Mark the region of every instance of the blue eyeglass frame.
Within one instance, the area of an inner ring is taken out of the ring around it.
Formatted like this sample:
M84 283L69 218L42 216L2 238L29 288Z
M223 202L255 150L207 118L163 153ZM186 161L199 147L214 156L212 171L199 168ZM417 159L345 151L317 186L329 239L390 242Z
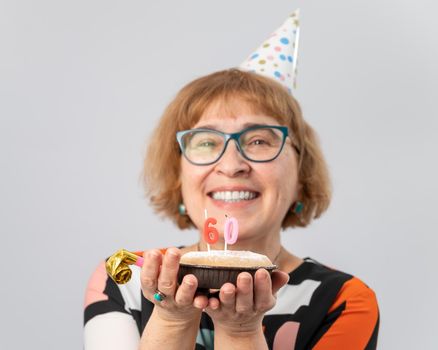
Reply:
M284 146L287 136L289 136L288 127L284 126L262 125L255 125L244 129L239 132L235 133L226 133L216 130L208 128L200 128L188 130L180 131L176 132L176 138L178 142L181 152L188 161L192 164L201 166L206 165L210 165L216 163L222 156L225 152L227 147L230 140L235 140L237 148L242 157L249 161L258 163L262 163L269 162L274 160L278 157L282 150ZM282 132L283 138L281 146L278 152L275 156L270 159L266 160L254 160L247 157L243 151L240 144L239 139L241 135L250 130L264 129L269 128L280 130ZM215 160L207 163L197 163L192 161L186 156L185 152L185 148L183 144L183 138L185 135L195 131L203 131L212 132L220 135L224 137L225 141L224 146L222 151Z

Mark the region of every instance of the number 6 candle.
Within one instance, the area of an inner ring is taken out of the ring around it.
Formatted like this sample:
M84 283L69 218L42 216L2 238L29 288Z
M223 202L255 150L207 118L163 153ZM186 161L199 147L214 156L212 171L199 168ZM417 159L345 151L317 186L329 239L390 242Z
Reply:
M204 212L205 214L205 218L203 234L205 240L207 244L208 251L210 251L210 244L214 244L218 241L219 235L219 234L216 228L210 225L214 225L218 222L215 218L211 217L208 218L208 217L206 208Z

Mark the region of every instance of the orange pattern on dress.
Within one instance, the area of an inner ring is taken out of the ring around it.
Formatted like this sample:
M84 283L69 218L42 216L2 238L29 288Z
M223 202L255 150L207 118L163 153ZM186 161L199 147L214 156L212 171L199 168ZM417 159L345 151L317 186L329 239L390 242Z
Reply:
M345 308L334 323L330 327L313 349L316 350L341 349L364 349L367 345L371 338L379 317L378 307L375 293L357 278L353 277L350 281L345 282L333 304L329 309L329 313L346 302Z

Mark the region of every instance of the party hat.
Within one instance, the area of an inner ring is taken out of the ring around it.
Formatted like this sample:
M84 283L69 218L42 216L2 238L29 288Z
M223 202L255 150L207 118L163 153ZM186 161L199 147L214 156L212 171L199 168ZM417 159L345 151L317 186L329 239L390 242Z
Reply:
M276 80L286 87L291 94L292 88L296 88L297 66L299 35L299 8L289 16L282 26L272 33L270 37L255 51L239 66L239 70L250 71Z

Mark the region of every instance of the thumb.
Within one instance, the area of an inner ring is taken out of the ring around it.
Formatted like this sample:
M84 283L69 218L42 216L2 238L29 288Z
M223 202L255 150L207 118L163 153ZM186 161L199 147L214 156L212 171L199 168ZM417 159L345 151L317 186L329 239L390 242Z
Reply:
M273 271L271 276L272 282L272 294L276 294L280 288L284 286L289 280L289 275L286 273L282 271L278 270L274 271Z

